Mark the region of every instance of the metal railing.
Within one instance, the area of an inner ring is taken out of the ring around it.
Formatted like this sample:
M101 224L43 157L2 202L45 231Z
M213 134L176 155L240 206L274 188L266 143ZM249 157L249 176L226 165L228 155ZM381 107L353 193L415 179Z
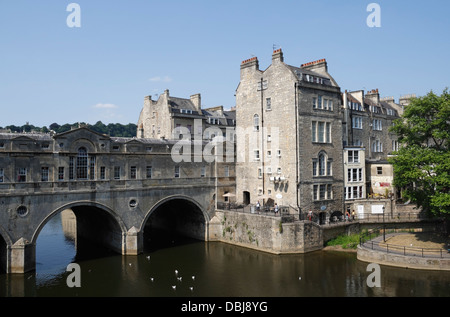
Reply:
M258 209L255 204L250 204L246 205L242 204L238 204L230 202L217 202L217 209L221 210L225 210L246 213L257 214L264 215L282 217L289 216L296 216L293 214L291 215L289 206L278 206L278 212L275 213L275 210L273 206L262 206Z
M447 248L424 248L402 245L393 244L385 242L385 237L403 233L406 233L404 229L390 229L376 228L360 235L360 246L371 249L372 250L407 256L413 256L435 258L450 258L450 244L445 246Z

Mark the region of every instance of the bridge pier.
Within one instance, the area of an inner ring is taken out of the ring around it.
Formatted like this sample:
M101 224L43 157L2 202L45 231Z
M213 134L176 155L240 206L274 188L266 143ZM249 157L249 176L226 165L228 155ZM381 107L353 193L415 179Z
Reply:
M123 243L122 254L125 255L137 255L142 253L143 251L143 232L138 230L133 226L133 227L129 229L125 236L124 242Z
M29 242L23 238L21 238L9 248L9 254L7 266L7 273L24 273L35 270L36 249L36 245Z

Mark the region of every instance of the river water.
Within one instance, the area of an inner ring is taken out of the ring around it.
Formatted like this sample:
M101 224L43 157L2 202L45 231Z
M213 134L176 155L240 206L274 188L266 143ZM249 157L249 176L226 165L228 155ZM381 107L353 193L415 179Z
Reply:
M332 251L320 251L299 255L274 255L217 242L206 242L186 240L174 242L166 239L166 245L158 245L138 256L124 256L93 249L84 254L77 254L74 240L63 235L60 218L55 216L42 230L37 241L36 254L36 271L22 275L0 274L0 296L6 297L190 297L366 297L446 297L450 296L450 272L414 270L382 266L380 272L381 287L369 287L367 282L370 272L366 270L368 264L357 260L356 254ZM75 261L80 267L80 287L69 287L67 283L72 271L66 271L67 265Z

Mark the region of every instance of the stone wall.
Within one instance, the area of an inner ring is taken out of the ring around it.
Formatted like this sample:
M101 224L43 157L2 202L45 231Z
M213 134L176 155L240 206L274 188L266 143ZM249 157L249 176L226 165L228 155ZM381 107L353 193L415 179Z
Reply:
M281 218L229 211L216 211L216 215L211 221L209 225L209 241L218 241L276 254L291 253L304 253L322 249L323 245L322 229L317 224L310 222L300 222L282 223Z
M357 254L358 260L366 262L374 262L379 264L398 267L418 269L433 270L443 270L450 271L450 258L431 258L416 256L405 256L397 254L388 253L380 251L370 250L363 247L358 247Z

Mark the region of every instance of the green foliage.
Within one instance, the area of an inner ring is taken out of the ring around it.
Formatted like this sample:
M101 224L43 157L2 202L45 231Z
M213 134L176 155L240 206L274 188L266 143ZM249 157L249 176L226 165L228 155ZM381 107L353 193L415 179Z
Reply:
M450 216L450 155L449 148L450 126L450 96L446 88L440 97L431 92L420 98L414 98L411 103L406 107L402 118L397 120L391 130L398 134L401 147L390 160L394 168L394 186L403 189L403 196L410 200L426 211L437 216L445 215Z
M360 234L354 234L350 235L343 235L339 236L334 239L331 240L326 243L327 246L337 246L339 245L343 247L341 248L348 249L356 249L359 243L360 239Z
M115 137L135 137L137 128L136 124L132 124L132 123L125 125L117 123L111 123L107 125L103 124L100 120L95 125L91 125L84 123L78 123L68 124L68 123L61 125L54 123L50 124L49 127L37 127L28 123L24 125L20 126L10 125L5 127L5 128L17 133L24 132L40 132L47 133L54 130L57 134L69 131L73 128L77 128L79 125L87 127L95 132Z

